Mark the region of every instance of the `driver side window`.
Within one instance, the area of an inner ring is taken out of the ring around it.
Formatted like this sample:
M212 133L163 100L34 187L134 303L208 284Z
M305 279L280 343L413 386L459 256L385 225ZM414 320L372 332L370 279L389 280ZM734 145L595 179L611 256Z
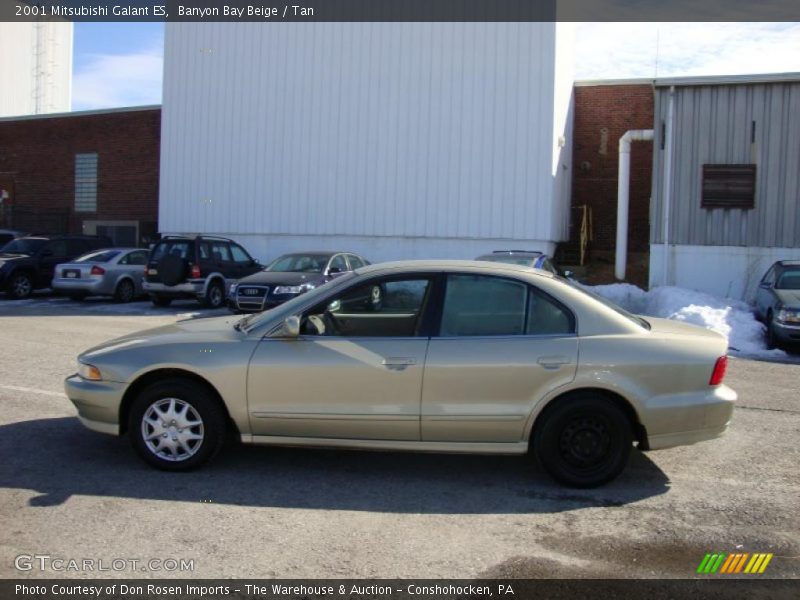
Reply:
M421 320L431 287L430 278L416 277L397 280L378 279L345 291L325 304L316 306L303 315L301 322L301 331L302 335L350 337L411 337L419 335Z

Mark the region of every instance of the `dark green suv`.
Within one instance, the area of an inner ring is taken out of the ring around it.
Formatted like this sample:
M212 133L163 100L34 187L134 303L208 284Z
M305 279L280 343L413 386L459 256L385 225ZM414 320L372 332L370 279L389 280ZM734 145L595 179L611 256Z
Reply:
M242 246L230 239L214 236L165 236L151 250L142 287L156 306L167 306L176 298L198 299L205 307L216 308L224 306L227 290L230 284L264 268Z

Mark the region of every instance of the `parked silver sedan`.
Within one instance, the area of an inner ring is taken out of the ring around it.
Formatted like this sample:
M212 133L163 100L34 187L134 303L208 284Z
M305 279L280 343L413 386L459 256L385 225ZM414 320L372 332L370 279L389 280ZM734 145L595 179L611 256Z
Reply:
M613 479L625 468L634 442L644 451L689 444L722 436L732 415L736 393L722 383L726 365L727 339L713 331L674 321L634 316L549 273L520 266L472 261L412 261L359 268L264 313L187 321L126 336L88 350L78 357L78 372L66 379L65 389L85 427L115 436L127 432L134 448L150 465L167 470L184 470L201 465L219 452L229 427L246 443L368 449L521 454L531 452L556 480L575 487L597 486ZM378 301L368 292L378 289Z
M143 294L142 281L149 254L149 250L138 248L109 248L91 252L80 257L69 263L60 264L56 266L52 283L53 289L74 299L82 299L88 296L112 296L117 302L129 302Z

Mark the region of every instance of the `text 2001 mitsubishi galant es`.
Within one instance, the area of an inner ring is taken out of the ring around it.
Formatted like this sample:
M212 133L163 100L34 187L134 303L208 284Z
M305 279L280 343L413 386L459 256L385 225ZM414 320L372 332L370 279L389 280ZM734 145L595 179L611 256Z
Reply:
M569 486L592 487L610 481L624 469L634 442L647 451L720 437L730 420L737 394L721 382L726 368L726 340L719 334L680 322L635 317L544 271L512 265L465 261L416 261L369 266L350 273L262 314L190 320L116 339L79 355L79 372L66 380L66 391L87 428L117 436L127 432L137 453L152 466L179 471L204 464L218 452L230 428L248 443L369 449L518 454L532 452L549 475Z

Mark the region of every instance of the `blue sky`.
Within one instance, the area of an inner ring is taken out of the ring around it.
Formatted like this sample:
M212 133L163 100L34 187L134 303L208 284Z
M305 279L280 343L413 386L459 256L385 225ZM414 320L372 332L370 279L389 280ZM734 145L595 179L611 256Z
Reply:
M800 23L586 23L575 26L575 78L590 79L696 75L716 75L800 71ZM161 103L164 25L147 23L75 23L74 39L73 110L80 110Z

